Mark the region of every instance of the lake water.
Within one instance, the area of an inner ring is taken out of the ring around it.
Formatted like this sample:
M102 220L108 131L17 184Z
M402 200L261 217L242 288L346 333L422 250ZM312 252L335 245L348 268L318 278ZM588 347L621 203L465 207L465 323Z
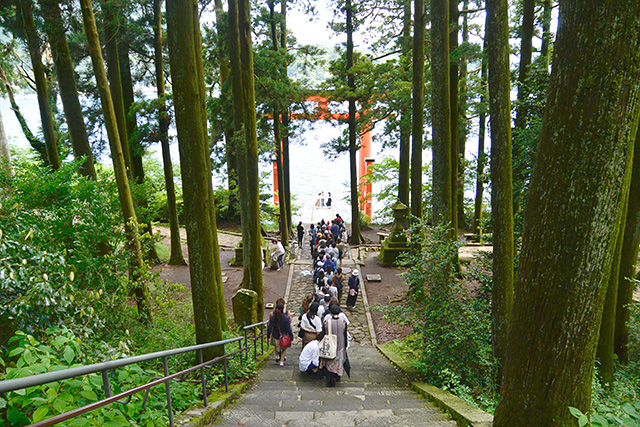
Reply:
M322 144L340 135L342 128L326 123L315 122L312 126L305 126L306 129L293 139L290 148L290 164L291 187L294 204L300 206L293 218L295 222L302 221L306 225L311 219L311 210L315 203L319 192L331 192L334 212L339 213L348 223L351 219L351 208L346 200L349 195L349 161L347 152L334 159L328 158L324 155L321 148ZM11 145L28 149L28 144L7 99L0 98L0 109L6 134ZM33 96L16 100L33 133L39 131L40 121L37 99ZM374 158L380 160L384 157L397 156L396 150L382 151L374 139L371 152ZM171 145L172 159L175 163L179 161L178 147L175 139ZM261 171L272 171L272 164L261 165ZM221 183L225 175L214 176L214 181ZM155 147L156 155L160 160L160 147ZM374 197L373 203L374 217L377 205ZM108 155L100 161L109 162ZM273 178L269 177L269 184L273 184ZM374 186L374 194L380 189ZM430 155L425 151L425 156Z

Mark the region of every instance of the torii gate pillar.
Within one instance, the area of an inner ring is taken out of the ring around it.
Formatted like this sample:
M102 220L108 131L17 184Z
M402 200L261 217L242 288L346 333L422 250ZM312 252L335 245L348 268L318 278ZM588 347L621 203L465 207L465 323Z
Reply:
M358 177L360 193L360 198L359 207L361 212L362 212L370 218L372 218L372 185L371 180L367 181L364 175L371 172L371 165L375 160L371 156L371 147L372 143L371 138L371 130L367 128L367 131L361 134L360 141Z

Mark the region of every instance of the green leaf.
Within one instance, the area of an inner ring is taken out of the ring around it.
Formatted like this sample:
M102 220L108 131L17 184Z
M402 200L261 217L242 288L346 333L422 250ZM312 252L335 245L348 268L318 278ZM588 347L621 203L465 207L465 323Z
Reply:
M60 348L70 340L65 336L63 335L58 335L53 341L53 345L57 348L59 349Z
M584 415L580 410L574 407L569 407L569 410L572 415L576 418L579 418Z
M74 358L75 358L75 354L73 350L70 346L67 346L64 351L63 358L68 362L66 363L71 364Z
M8 356L11 357L12 357L21 353L24 351L24 348L20 347L17 347L9 352Z
M126 371L126 370L122 370L118 372L118 381L122 382L126 380L129 376L129 372Z
M49 411L49 408L45 406L42 406L35 411L33 415L33 420L34 422L38 422L46 418L47 415Z
M602 415L596 414L595 413L592 417L591 422L593 427L609 427L610 425L606 418L605 419Z
M99 399L98 398L94 391L93 391L89 389L85 389L80 391L80 395L84 397L88 400L92 401L96 401Z
M0 409L2 409L6 408L6 404L7 404L6 400L4 398L0 397Z
M638 423L633 419L629 417L625 418L624 417L622 427L638 427Z
M29 349L25 349L25 350L22 356L25 362L29 365L33 364L35 360L35 358L32 353Z
M63 413L66 412L67 406L67 405L64 399L60 399L58 398L53 401L52 405L55 410L59 413Z

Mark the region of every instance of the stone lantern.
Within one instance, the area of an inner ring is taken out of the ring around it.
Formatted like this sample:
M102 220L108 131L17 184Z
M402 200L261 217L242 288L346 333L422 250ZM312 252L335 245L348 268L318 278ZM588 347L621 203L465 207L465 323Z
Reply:
M397 259L400 254L409 251L410 245L405 232L406 227L408 227L408 220L409 208L399 200L390 207L393 209L394 222L391 234L383 241L381 251L378 258L382 265L387 266L395 265Z

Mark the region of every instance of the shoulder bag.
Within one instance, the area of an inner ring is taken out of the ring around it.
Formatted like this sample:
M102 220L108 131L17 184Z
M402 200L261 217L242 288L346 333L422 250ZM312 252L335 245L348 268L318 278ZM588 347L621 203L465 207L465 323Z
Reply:
M319 345L318 352L319 357L327 359L333 359L336 357L337 349L337 336L332 334L331 329L332 319L329 319L327 327L328 331L322 340Z

